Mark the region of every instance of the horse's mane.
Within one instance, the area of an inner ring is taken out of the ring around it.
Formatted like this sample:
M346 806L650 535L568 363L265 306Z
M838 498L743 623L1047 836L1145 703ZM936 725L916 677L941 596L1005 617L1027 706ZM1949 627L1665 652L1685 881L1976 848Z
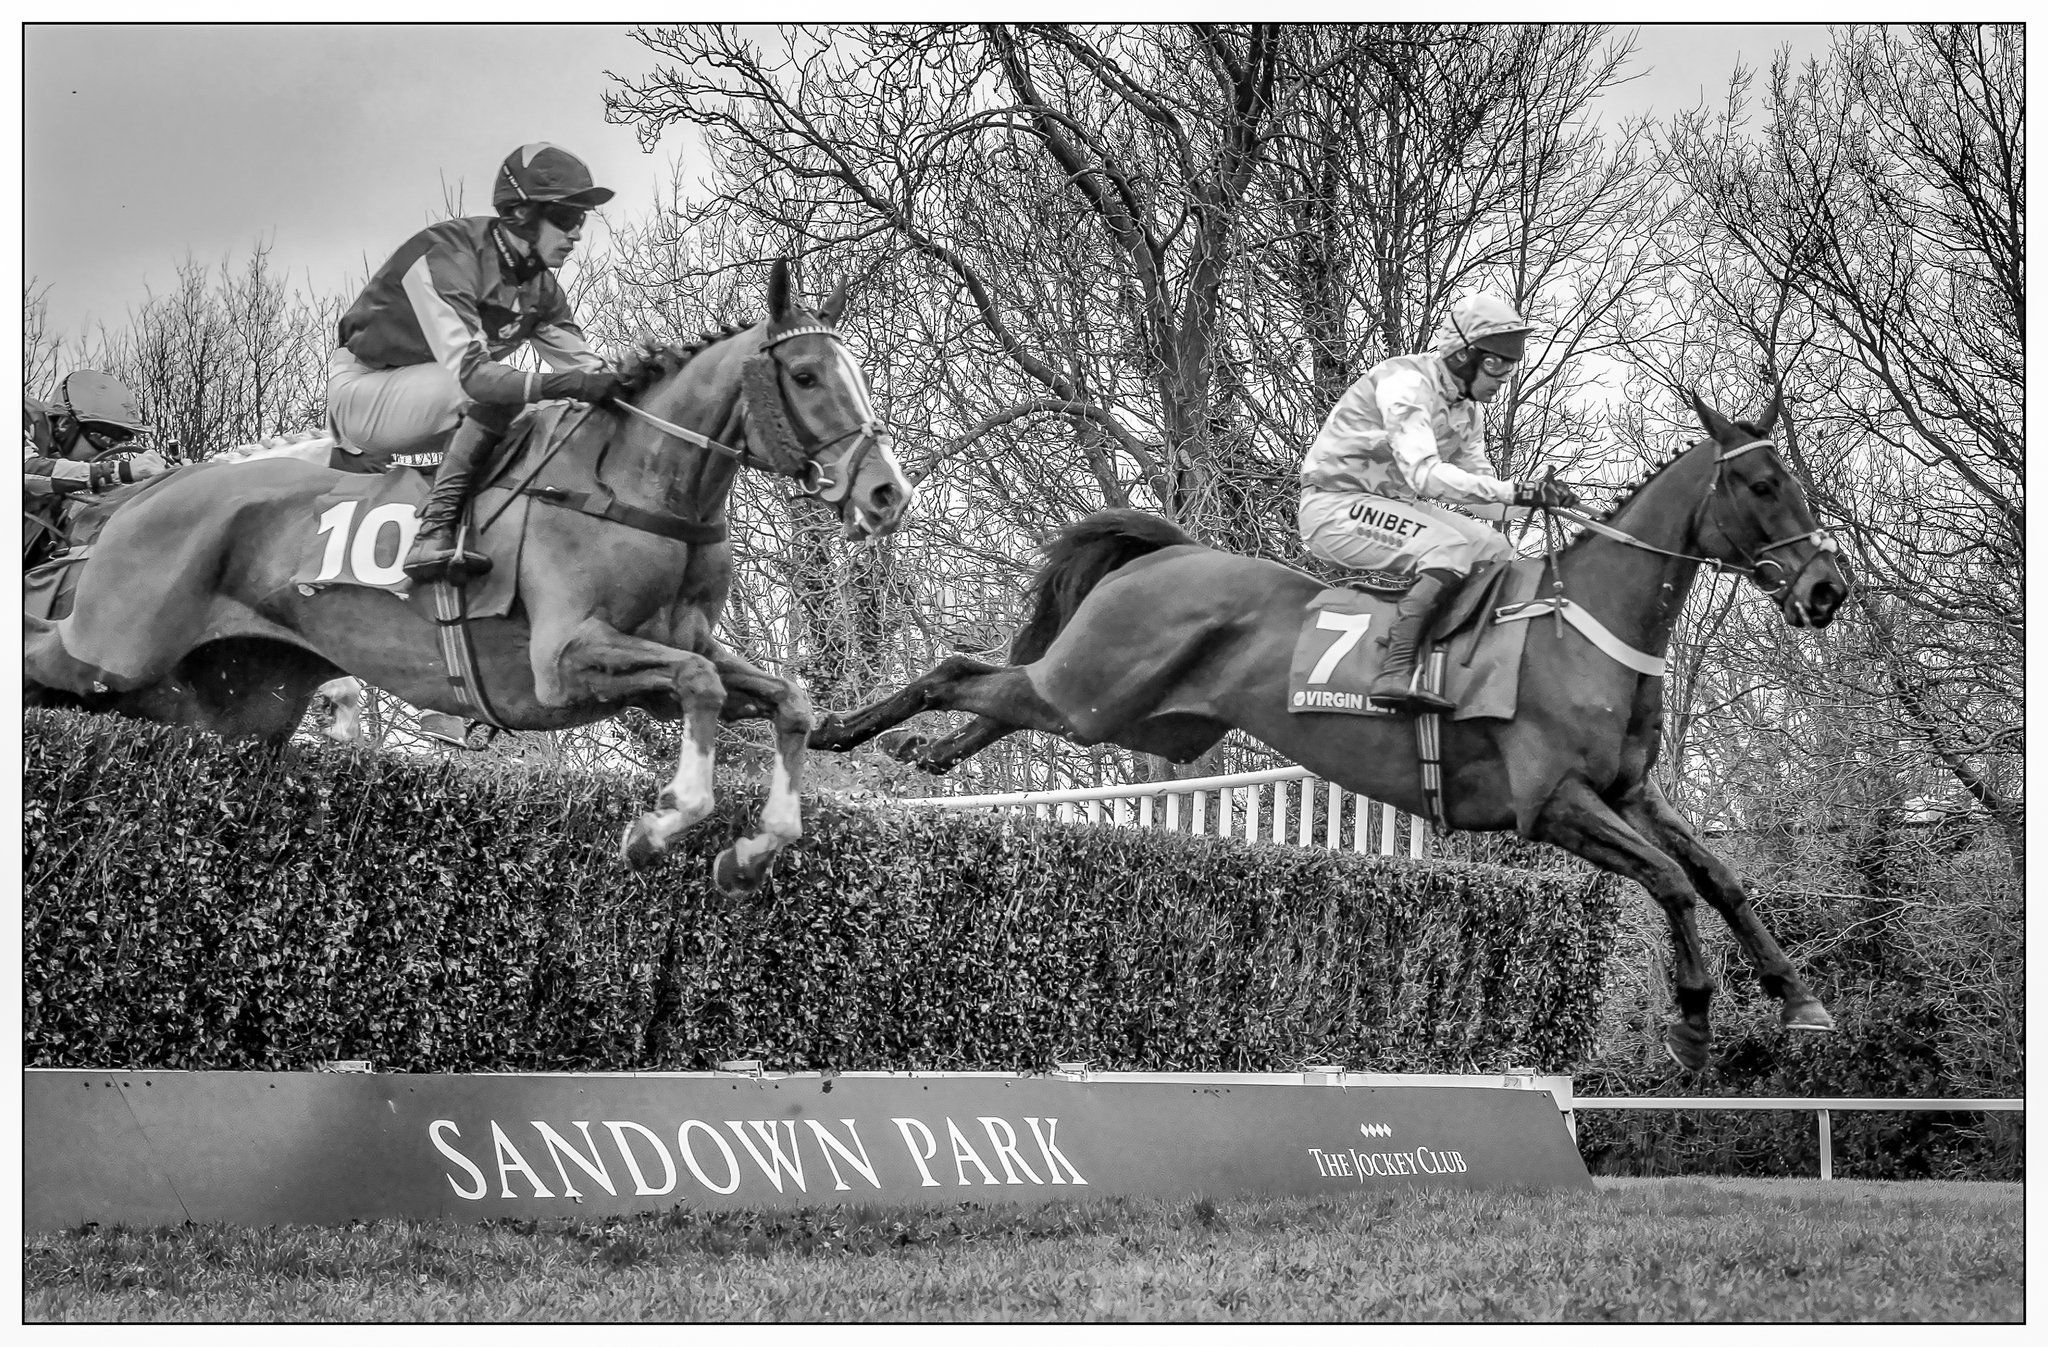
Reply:
M665 344L651 339L643 339L620 364L621 394L631 395L643 392L654 384L671 376L707 348L747 330L752 324L723 323L718 331L704 331L696 339Z
M1690 443L1653 467L1636 480L1623 484L1605 512L1598 516L1600 522L1611 522L1614 516L1631 500L1667 469L1675 465L1693 449L1708 441L1703 440ZM1732 424L1738 429L1758 439L1768 438L1766 433L1757 423L1736 419Z

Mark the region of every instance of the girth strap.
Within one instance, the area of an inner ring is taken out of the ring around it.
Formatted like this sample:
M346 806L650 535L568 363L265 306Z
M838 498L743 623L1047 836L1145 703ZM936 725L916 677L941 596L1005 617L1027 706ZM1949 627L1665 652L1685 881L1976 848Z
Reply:
M526 494L550 504L693 545L708 545L726 541L729 532L723 523L711 524L696 522L675 514L644 509L621 501L607 492L585 492L538 486L527 486Z
M475 718L502 730L507 728L498 717L487 696L476 664L468 623L466 597L461 586L436 580L423 587L430 596L448 681L457 698Z
M1415 716L1417 757L1426 809L1433 829L1440 837L1449 834L1443 792L1441 742L1441 713L1425 710ZM1429 648L1421 661L1421 687L1433 694L1442 696L1447 652L1440 645Z

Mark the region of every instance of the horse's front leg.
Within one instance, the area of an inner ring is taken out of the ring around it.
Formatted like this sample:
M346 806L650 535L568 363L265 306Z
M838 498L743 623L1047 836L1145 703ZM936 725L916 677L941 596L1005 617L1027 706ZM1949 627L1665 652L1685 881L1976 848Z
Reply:
M1622 817L1683 867L1700 894L1720 913L1756 970L1765 993L1782 1000L1781 1023L1788 1029L1823 1032L1834 1031L1834 1021L1756 914L1739 876L1701 842L1688 822L1667 801L1654 784L1646 781L1635 796L1623 802Z
M535 639L533 659L537 695L544 704L557 707L618 702L650 693L672 695L683 720L682 744L674 778L657 798L657 808L627 825L621 839L621 857L635 870L647 865L666 849L674 837L709 814L714 804L713 779L715 728L726 693L714 664L705 656L623 633L591 616L557 640Z
M1007 668L956 655L947 658L891 696L841 716L828 714L809 735L809 746L823 751L847 752L923 711L941 709L943 693L964 678L1000 673Z
M1706 1065L1711 1037L1709 1007L1716 988L1709 974L1694 916L1697 895L1683 867L1635 831L1582 780L1568 778L1542 806L1531 835L1566 849L1596 865L1639 883L1664 910L1673 942L1675 997L1681 1018L1664 1029L1666 1051L1686 1070L1697 1071Z
M742 838L717 856L713 877L722 891L736 896L756 891L770 870L777 854L802 836L800 796L805 745L816 724L808 695L803 686L765 671L719 643L713 642L709 656L731 698L724 713L727 719L757 719L765 712L776 733L776 757L768 795L760 816L760 832Z

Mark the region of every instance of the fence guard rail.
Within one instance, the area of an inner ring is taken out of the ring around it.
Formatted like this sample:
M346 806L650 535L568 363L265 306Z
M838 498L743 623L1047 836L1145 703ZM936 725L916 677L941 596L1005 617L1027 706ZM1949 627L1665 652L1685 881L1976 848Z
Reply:
M1611 1097L1574 1095L1573 1110L1690 1110L1815 1111L1817 1118L1821 1180L1833 1180L1831 1112L1845 1111L2025 1112L2023 1098L1948 1100L1867 1098L1709 1098ZM1568 1117L1568 1123L1576 1137L1575 1120Z
M1340 849L1345 815L1353 817L1351 850L1360 854L1396 855L1401 821L1407 820L1407 857L1420 860L1427 855L1428 825L1418 817L1323 781L1322 828L1316 829L1316 778L1308 769L1296 766L1255 772L1108 786L961 796L904 797L898 804L953 810L1029 809L1035 817L1074 821L1077 804L1085 806L1088 823L1103 823L1103 804L1109 803L1113 824L1229 837L1235 834L1247 841L1287 842L1288 796L1296 798L1294 843L1303 846L1320 844L1330 850ZM1233 792L1244 792L1243 825L1235 828ZM1206 827L1210 794L1218 795L1214 828ZM1262 808L1267 786L1272 786L1271 809ZM1288 790L1292 782L1304 783L1297 792ZM1154 807L1163 798L1164 810Z

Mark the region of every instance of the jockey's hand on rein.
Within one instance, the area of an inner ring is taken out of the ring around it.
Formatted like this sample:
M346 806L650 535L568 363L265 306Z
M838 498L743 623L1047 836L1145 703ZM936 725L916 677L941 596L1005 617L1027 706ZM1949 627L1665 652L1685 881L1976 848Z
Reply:
M540 381L540 390L544 398L568 398L595 405L609 401L618 391L621 381L617 373L601 371L569 371L546 374Z
M1569 486L1552 476L1533 481L1518 481L1515 486L1513 505L1517 507L1530 507L1542 509L1559 508L1573 508L1580 504L1580 498Z
M136 482L170 471L170 464L161 456L153 451L142 451L121 460L116 469L117 480L122 483Z

